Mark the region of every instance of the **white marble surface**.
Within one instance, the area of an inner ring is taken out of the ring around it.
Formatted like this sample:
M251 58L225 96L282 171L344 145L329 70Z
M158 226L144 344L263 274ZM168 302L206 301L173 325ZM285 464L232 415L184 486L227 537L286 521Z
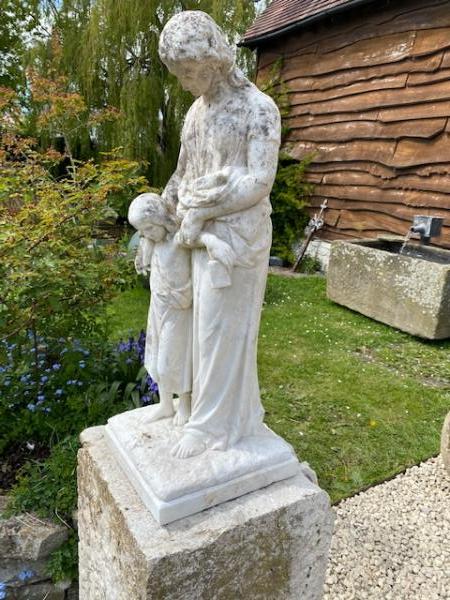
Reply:
M151 271L150 285L152 293L147 340L146 365L151 376L159 384L161 401L159 409L154 411L153 420L169 417L174 413L173 394L182 394L183 414L175 420L185 426L170 451L182 460L211 450L229 450L244 437L259 435L262 430L263 412L258 383L256 354L260 317L267 274L272 232L270 194L277 169L281 127L280 115L276 104L245 77L235 64L235 48L210 16L200 11L183 11L170 19L161 33L159 47L161 60L196 99L188 111L182 131L180 152L177 167L161 195L142 194L130 205L129 220L139 231L142 239L136 263L138 271Z
M158 522L165 523L181 518L280 480L298 474L302 469L291 446L265 426L260 435L245 437L226 451L207 450L201 454L182 461L169 452L182 434L181 429L173 426L172 419L152 420L153 413L159 408L155 405L123 413L110 419L105 429L111 452L133 483L141 498Z

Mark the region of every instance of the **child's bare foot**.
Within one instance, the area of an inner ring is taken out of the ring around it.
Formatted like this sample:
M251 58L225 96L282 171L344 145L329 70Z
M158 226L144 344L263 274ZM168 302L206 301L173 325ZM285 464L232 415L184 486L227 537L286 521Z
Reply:
M180 406L173 419L173 423L174 425L179 427L184 425L188 422L190 415L189 413L184 410L182 410Z
M173 447L171 453L174 457L181 458L186 458L195 456L200 454L206 450L205 444L196 437L186 432L182 437L178 443Z
M159 404L147 408L147 414L145 418L146 422L152 422L173 416L174 412L173 406L163 404L159 403Z
M190 417L191 411L191 395L188 393L184 394L180 394L179 403L178 409L174 417L173 422L175 426L181 426L185 425L188 421Z

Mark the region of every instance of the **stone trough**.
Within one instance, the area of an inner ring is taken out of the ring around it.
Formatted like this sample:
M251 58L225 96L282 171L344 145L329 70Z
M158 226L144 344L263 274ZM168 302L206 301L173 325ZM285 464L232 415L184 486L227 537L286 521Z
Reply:
M431 340L450 338L450 251L414 244L407 244L401 254L402 241L397 238L380 238L375 240L359 240L355 242L339 241L332 244L327 282L327 295L331 300L379 321L416 336Z

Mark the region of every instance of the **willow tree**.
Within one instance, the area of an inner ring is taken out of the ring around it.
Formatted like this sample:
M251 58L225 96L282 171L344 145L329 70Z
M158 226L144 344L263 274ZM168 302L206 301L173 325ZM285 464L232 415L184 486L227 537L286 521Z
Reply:
M60 9L68 15L61 29L67 65L72 64L72 73L89 107L100 108L108 105L119 109L120 117L116 121L99 126L94 133L98 147L102 149L123 146L126 157L148 162L148 176L153 185L163 185L170 175L175 165L178 152L180 128L186 111L192 100L190 94L183 92L178 83L167 71L158 56L158 43L160 32L169 18L177 11L198 9L209 13L223 28L232 40L237 41L255 15L254 2L246 0L92 0L87 8L88 0L66 0ZM252 56L246 51L239 51L238 61L247 72L252 66ZM78 22L83 21L83 27L74 24L74 5L78 6ZM80 49L77 53L74 43ZM68 54L67 47L72 47Z

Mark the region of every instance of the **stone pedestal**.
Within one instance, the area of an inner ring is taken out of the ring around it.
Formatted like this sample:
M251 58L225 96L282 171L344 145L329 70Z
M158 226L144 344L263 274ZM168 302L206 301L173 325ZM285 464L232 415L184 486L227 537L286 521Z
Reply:
M79 473L80 597L84 600L190 600L282 599L311 600L321 598L332 528L332 516L327 495L300 470L298 475L164 526L157 523L143 503L114 458L102 426L84 431L79 458Z

